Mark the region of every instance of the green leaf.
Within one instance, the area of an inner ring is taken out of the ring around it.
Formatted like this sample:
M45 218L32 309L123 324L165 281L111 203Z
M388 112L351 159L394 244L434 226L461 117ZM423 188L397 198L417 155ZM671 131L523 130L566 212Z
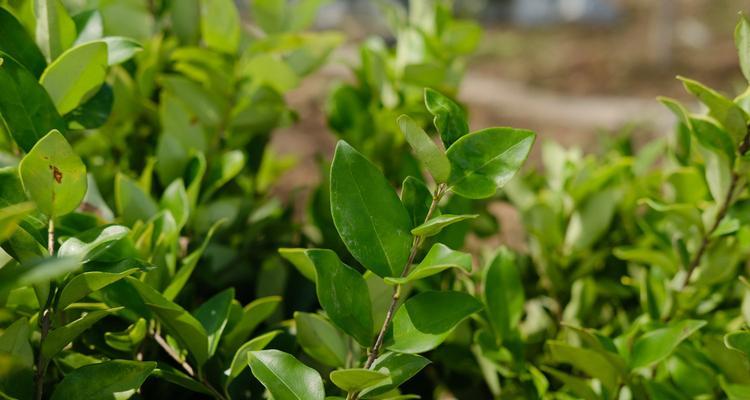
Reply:
M719 152L731 160L735 157L735 146L729 133L723 128L716 124L715 120L709 117L697 116L689 116L690 122L692 128L692 132L699 143L708 149Z
M222 154L219 160L210 171L207 180L207 187L203 195L203 199L207 199L220 188L240 173L245 165L246 159L245 154L239 150L234 150Z
M293 264L302 275L313 282L315 282L315 269L314 265L307 255L306 250L308 249L300 248L280 248L278 251L281 256L288 261Z
M201 245L182 260L182 266L172 278L166 289L164 289L164 297L169 300L174 300L184 286L188 281L192 273L196 267L217 229L223 224L224 220L220 220L213 225L209 230L204 240Z
M297 334L297 341L302 348L309 356L325 365L332 367L343 367L346 362L348 350L345 339L334 326L321 316L315 314L300 312L295 312L294 317Z
M82 333L103 318L114 312L119 311L123 307L104 310L98 310L84 315L80 318L60 327L50 331L42 346L41 352L45 358L50 359L59 352L66 346L73 341Z
M747 16L741 13L740 16L740 20L737 25L734 33L736 48L737 46L741 69L746 79L750 82L750 21Z
M166 364L158 363L156 369L154 369L151 375L189 390L197 393L201 393L210 396L214 395L206 387L206 386L196 380L183 372Z
M133 39L125 37L109 36L100 40L107 45L107 65L110 66L120 64L134 57L139 52L143 50L143 48L140 43Z
M97 271L87 272L77 275L66 284L61 293L59 298L57 308L64 309L69 305L85 297L89 294L99 290L132 274L140 270L137 268L133 268L119 273L99 272Z
M389 370L390 381L381 382L375 386L364 390L362 393L362 398L371 398L388 392L398 387L415 375L431 362L427 359L419 355L402 353L388 352L377 358L371 369L378 371L383 370Z
M426 167L437 183L446 183L450 176L450 163L443 150L438 147L421 127L419 127L408 115L401 115L397 121L402 132L405 136L407 141L414 151L417 157Z
M57 255L61 257L69 256L70 257L78 257L83 263L93 259L120 240L124 238L129 234L130 230L126 227L119 225L107 225L109 226L98 227L85 231L64 241L58 250Z
M86 167L59 131L53 130L35 144L29 152L21 161L19 165L19 172L24 188L42 212L51 217L66 214L76 209L84 197L87 189Z
M177 179L170 184L164 191L160 203L161 208L168 210L172 214L179 229L185 226L188 220L190 212L190 205L188 195L182 179Z
M143 362L124 360L112 360L85 366L77 369L66 375L56 387L51 399L55 400L76 399L105 400L124 400L130 398L140 387L156 367L156 362Z
M409 299L396 311L393 321L393 344L387 348L393 351L408 353L417 353L429 351L441 344L458 324L472 314L482 309L482 303L467 293L452 291L427 291L419 294ZM439 314L434 310L440 310Z
M566 387L582 399L587 400L601 400L600 396L596 394L586 380L554 369L546 366L542 366L541 369L564 383Z
M373 370L361 368L351 368L332 371L330 374L330 378L332 383L343 390L349 392L358 392L381 383L389 378L389 374Z
M425 104L428 110L434 117L434 124L437 129L446 148L448 148L460 138L468 133L469 129L465 113L457 104L447 97L434 90L427 88L424 93Z
M217 348L228 320L231 302L234 298L234 288L229 288L215 295L203 303L199 308L194 311L194 315L198 321L202 324L207 333L208 345L208 353L209 357L213 355Z
M484 296L488 318L493 329L500 340L509 339L517 328L523 312L525 298L523 286L518 268L515 264L515 257L507 250L503 249L494 257L489 266L485 269L483 278Z
M35 210L35 205L31 202L24 202L22 203L13 204L6 207L0 208L0 242L3 242L12 236L18 227L21 220Z
M665 328L657 329L646 333L639 337L634 343L631 352L629 365L633 369L650 366L663 360L671 354L677 347L684 340L702 327L706 325L706 321L696 320L684 320Z
M461 196L474 199L486 198L494 195L497 189L503 186L511 179L524 163L530 151L535 139L535 134L531 131L508 128L488 128L465 135L448 148L447 155L452 164L451 177L449 181L450 189L455 193Z
M724 336L724 342L727 347L742 352L745 356L750 357L750 332L744 331L734 332L728 334Z
M75 40L76 36L76 28L74 23L60 0L34 0L34 14L36 18L36 40L37 44L48 61L56 59L60 54L71 46Z
M316 272L316 291L320 304L334 324L353 337L363 346L370 346L373 336L373 321L371 313L371 301L365 280L357 271L341 262L336 254L330 250L313 249L306 252L314 264Z
M421 225L425 220L432 202L433 196L426 184L420 180L412 176L407 176L403 181L401 193L401 201L411 218L411 226L414 227ZM439 215L439 209L435 208L432 215Z
M725 377L720 375L719 377L720 385L722 389L727 396L729 400L746 400L750 399L750 385L741 383L732 383L727 381Z
M12 288L17 287L28 286L47 283L68 273L78 270L81 266L79 259L68 257L48 257L46 258L34 258L30 261L22 264L17 263L15 264L11 263L0 269L0 294Z
M234 353L254 330L257 326L268 318L275 312L282 300L280 296L271 296L257 299L245 306L239 321L224 335L222 342L222 348L225 353L230 354Z
M419 236L428 237L436 235L442 231L442 229L455 223L475 218L479 216L478 214L462 215L443 214L432 218L430 220L412 229L411 232L414 236Z
M406 277L400 278L385 278L385 281L392 284L403 284L425 278L439 273L449 268L457 268L467 272L471 272L472 262L472 258L470 254L453 250L443 244L435 243L430 250L420 263L412 269Z
M361 154L343 140L337 145L331 169L331 210L335 226L342 240L353 256L364 266L381 277L392 276L400 276L410 253L412 238L409 232L411 224L409 215L397 196L381 172Z
M205 329L199 321L180 306L168 300L153 288L140 281L131 277L124 278L138 293L160 322L166 327L168 332L179 342L181 346L188 350L195 359L199 366L204 364L209 359L208 346L208 336Z
M237 52L240 38L240 19L233 0L201 0L200 4L201 14L200 20L202 36L203 40L208 47L225 53L233 54Z
M7 54L17 61L36 76L40 76L46 65L45 59L32 38L23 26L10 12L3 8L0 8L0 37L4 39L0 43L0 52Z
M115 202L117 213L126 225L132 226L137 221L146 221L155 215L158 211L158 207L156 203L149 194L143 191L136 181L119 172L115 177Z
M568 223L565 235L565 246L573 251L577 251L589 248L592 245L606 232L609 227L614 216L618 200L621 198L621 191L615 187L610 188L594 193L583 201L573 213Z
M66 127L64 121L57 111L46 90L39 84L34 76L15 61L0 51L0 85L3 89L3 94L0 98L0 114L4 120L10 134L21 149L28 153L37 141L54 129L64 131Z
M275 33L280 31L284 28L285 7L287 7L286 0L251 0L251 7L254 17L254 21L267 33Z
M10 355L23 366L30 369L34 363L34 355L31 345L29 341L31 333L28 318L19 318L6 328L0 337L0 354Z
M249 353L249 365L253 374L271 394L275 400L324 400L325 394L322 380L317 371L303 364L291 355L277 350L263 350Z
M248 365L248 356L250 352L262 350L277 336L283 332L279 330L275 330L264 334L252 339L239 347L240 348L236 351L229 370L229 379L228 383L239 375Z
M133 352L141 342L145 339L147 332L147 323L145 319L140 318L123 331L119 332L105 332L104 337L106 344L117 350L125 352Z
M741 142L747 134L747 123L748 116L742 109L731 100L727 98L715 91L696 81L681 77L678 77L683 83L688 92L692 93L705 105L709 108L709 114L721 124L731 136L735 145Z
M40 83L45 87L60 114L66 114L74 109L96 93L104 82L107 71L107 44L99 41L82 44L66 51L46 68L40 79Z
M105 83L100 88L97 93L75 109L66 114L64 118L71 129L93 129L98 128L106 123L112 111L114 103L114 96L113 89Z
M585 348L575 347L565 343L557 341L549 341L548 346L553 359L557 362L571 365L592 377L600 380L602 384L608 391L613 392L616 388L619 377L619 373L606 357L597 351Z

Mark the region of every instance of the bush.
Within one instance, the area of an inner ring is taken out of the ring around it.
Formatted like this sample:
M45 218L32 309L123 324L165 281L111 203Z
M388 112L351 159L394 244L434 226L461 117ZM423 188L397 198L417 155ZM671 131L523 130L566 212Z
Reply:
M469 131L465 109L455 101L465 57L474 47L481 31L473 22L453 19L448 2L413 1L408 12L397 5L387 9L397 39L395 50L374 39L363 44L355 83L336 86L328 101L328 122L340 139L331 163L321 163L327 177L313 193L304 226L294 221L291 210L269 192L277 177L292 164L266 146L273 131L296 121L283 96L323 63L342 37L332 32L304 32L322 1L252 1L253 26L245 28L233 0L65 2L57 0L2 1L0 9L0 113L3 122L0 143L0 392L6 398L88 399L185 397L202 398L346 399L461 398L617 399L746 398L750 388L750 286L744 278L750 253L747 182L750 135L750 89L733 100L691 79L679 79L706 107L706 114L692 113L673 99L660 99L678 118L673 136L636 148L626 136L595 157L548 142L541 145L543 171L518 172L533 147L535 133L508 127ZM491 234L498 228L486 210L487 201L507 201L519 211L527 234L526 249L490 248L477 256L461 251L466 236ZM750 22L742 16L735 32L741 68L750 82Z

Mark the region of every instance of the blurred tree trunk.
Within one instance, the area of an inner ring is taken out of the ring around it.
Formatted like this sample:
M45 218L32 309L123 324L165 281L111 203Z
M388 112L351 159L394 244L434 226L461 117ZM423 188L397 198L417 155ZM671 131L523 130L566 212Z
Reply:
M654 0L653 4L651 20L649 57L652 63L658 67L665 68L671 65L673 57L674 45L674 36L677 12L677 4L675 0Z

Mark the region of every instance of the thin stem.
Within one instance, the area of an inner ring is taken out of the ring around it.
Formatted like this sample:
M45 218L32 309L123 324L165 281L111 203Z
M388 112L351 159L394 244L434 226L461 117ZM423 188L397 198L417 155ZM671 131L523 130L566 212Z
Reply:
M221 400L225 400L228 398L223 395L210 384L207 379L203 376L202 372L200 372L199 371L200 381L206 389L210 391L215 398Z
M394 288L390 303L386 315L386 317L370 350L364 368L367 369L371 368L374 362L379 355L387 329L393 319L401 294L401 285L397 284ZM407 276L423 241L423 237L416 235L413 239L412 245L408 260L401 273L401 277ZM445 184L439 184L433 195L432 201L425 218L424 222L428 221L437 208L439 202L447 190ZM359 394L355 392L350 392L347 396L347 400L357 400Z
M40 400L43 398L44 386L44 379L49 362L42 354L42 349L50 329L51 325L51 321L50 317L52 304L55 294L56 288L54 283L49 286L49 290L46 302L44 306L40 311L40 317L39 321L40 329L40 337L39 352L36 365L35 378L36 389L35 396L36 400ZM54 248L55 233L54 220L51 216L48 222L48 240L47 247L50 257L54 257L55 247Z
M182 360L172 347L163 339L159 333L155 332L152 335L152 336L159 346L175 361L192 377L196 377L194 371L190 365L186 362Z
M681 290L685 289L689 283L693 273L700 263L703 256L711 242L713 235L726 215L731 205L732 200L739 188L740 176L736 171L732 171L730 186L711 227L706 231L701 239L700 246L688 265L687 274L681 286ZM748 127L748 132L740 145L738 150L741 155L745 155L750 149L750 127Z

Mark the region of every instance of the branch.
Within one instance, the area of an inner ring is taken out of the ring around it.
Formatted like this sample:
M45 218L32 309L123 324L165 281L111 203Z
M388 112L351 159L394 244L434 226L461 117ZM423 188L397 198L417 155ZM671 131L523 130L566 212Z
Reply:
M159 346L175 361L192 377L195 377L195 374L192 368L187 362L183 361L180 357L170 345L161 337L159 333L155 332L152 335L152 336Z

